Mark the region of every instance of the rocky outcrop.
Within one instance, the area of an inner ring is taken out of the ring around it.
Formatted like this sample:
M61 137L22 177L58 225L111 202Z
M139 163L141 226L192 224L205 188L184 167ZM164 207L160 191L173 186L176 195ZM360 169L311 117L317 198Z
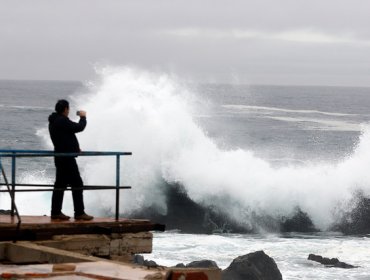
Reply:
M284 217L282 218L281 229L282 232L315 232L319 231L314 227L314 225L312 221L306 212L303 212L298 206L295 210L294 214L290 217Z
M194 261L186 265L187 268L218 268L218 266L216 262L211 260L202 260L198 261Z
M141 219L144 218L159 223L165 224L167 230L175 229L179 229L184 233L204 233L208 234L217 233L225 233L230 232L247 233L252 232L241 225L239 220L232 219L228 214L223 212L216 207L210 206L205 206L194 201L189 197L184 187L179 184L168 184L164 182L161 187L166 198L166 213L154 206L150 206L141 209L130 214L129 217Z
M175 266L170 268L173 273L184 275L188 273L198 273L200 272L211 275L210 278L203 278L206 279L239 280L282 280L282 276L274 260L262 251L257 251L246 255L240 256L233 260L229 267L222 271L222 277L220 278L221 271L215 261L209 260L202 260L190 262L186 265L180 263ZM143 256L139 255L135 255L133 259L133 263L143 266L147 266L148 268L159 267L154 261L145 260ZM190 278L193 279L204 279L202 278Z
M141 255L135 255L133 259L133 263L138 265L143 266L155 268L159 266L158 265L155 261L151 260L145 260L143 256Z
M192 200L183 186L179 184L169 184L165 182L158 187L162 189L163 194L166 198L165 202L167 211L165 212L152 204L131 213L129 217L138 219L145 218L160 224L166 224L166 230L177 229L184 233L204 233L208 234L217 233L257 233L261 231L274 232L289 232L293 231L298 232L313 232L318 231L314 226L308 214L303 211L298 207L290 216L281 217L264 213L258 213L255 211L248 212L248 222L243 222L242 217L232 217L226 212L222 210L216 205L203 205Z
M340 261L336 258L328 258L313 254L309 254L308 259L309 260L315 261L320 263L328 267L335 267L348 269L351 268L356 268L359 266L354 266Z
M346 234L366 234L370 233L370 198L364 195L363 191L356 191L352 200L349 204L353 206L348 208L351 210L339 214L342 216L338 217L339 223L333 226L332 230L336 231L340 231Z
M222 280L282 280L282 276L274 260L262 251L258 251L242 256L240 256L233 260L229 267L222 272Z
M8 210L0 209L0 215L10 215L11 214L11 210Z

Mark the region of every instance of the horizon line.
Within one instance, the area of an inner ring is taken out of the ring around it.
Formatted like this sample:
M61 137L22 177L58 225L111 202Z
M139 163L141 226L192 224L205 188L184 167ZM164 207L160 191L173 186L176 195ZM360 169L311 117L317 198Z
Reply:
M273 83L251 83L235 82L237 83L229 82L184 82L186 83L193 84L216 85L230 85L257 86L261 86L292 87L331 87L354 88L370 88L370 85L340 85L318 84L289 84L281 83L283 84ZM84 84L83 80L56 79L18 79L0 78L0 82L6 81L11 82L71 82Z

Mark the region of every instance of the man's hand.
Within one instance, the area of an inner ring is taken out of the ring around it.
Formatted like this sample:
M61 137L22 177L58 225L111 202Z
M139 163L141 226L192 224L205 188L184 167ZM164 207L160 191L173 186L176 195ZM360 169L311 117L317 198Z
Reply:
M80 110L79 112L79 116L82 117L86 117L86 111Z

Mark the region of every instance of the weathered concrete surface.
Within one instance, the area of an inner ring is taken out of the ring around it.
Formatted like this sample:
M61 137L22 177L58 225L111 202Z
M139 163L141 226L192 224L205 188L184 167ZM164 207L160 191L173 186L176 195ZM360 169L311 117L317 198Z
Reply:
M216 268L202 269L181 269L149 268L120 263L120 264L109 261L98 261L96 262L87 262L70 264L58 265L45 264L41 265L6 266L0 264L0 278L5 275L9 278L16 276L20 277L28 275L27 279L30 279L30 274L37 276L37 279L44 278L49 278L53 275L53 279L86 279L90 279L92 278L97 279L116 280L120 279L125 280L221 280L221 270Z
M148 253L152 253L152 246L153 234L150 232L141 232L139 233L113 234L111 236L112 240L110 248L110 255L120 255L131 254Z
M221 270L217 268L168 268L160 267L152 268L134 265L127 263L122 263L106 260L96 257L88 256L78 253L40 245L26 241L17 243L5 242L0 242L0 248L3 248L3 258L11 262L20 264L29 263L48 263L50 264L30 265L0 265L0 279L5 277L12 278L25 278L27 273L37 275L37 278L47 278L51 276L57 276L57 279L89 279L89 277L108 277L106 279L117 279L134 280L138 279L153 280L188 280L203 280L221 280ZM99 235L95 237L101 238ZM104 241L104 238L100 240Z
M44 246L25 241L26 242L22 242L12 243L9 242L5 244L4 255L4 259L17 264L26 263L56 263L79 262L91 262L101 260L98 258L77 253Z
M164 231L164 225L154 224L148 220L130 219L120 219L117 221L112 218L101 218L97 217L90 221L71 220L67 221L52 220L47 216L21 216L22 220L22 223L19 231L16 230L17 226L16 220L9 215L0 215L0 241L12 241L16 235L17 240L50 240L55 235L60 235L61 232L65 235L88 234L110 234L117 233L121 234L128 233L133 233L148 232L155 230Z
M38 276L37 279L42 278L50 278L50 276L58 276L57 279L108 279L136 280L165 279L167 271L163 269L151 269L151 270L141 267L136 267L125 264L119 264L107 261L98 261L96 262L76 263L73 271L60 272L55 271L54 266L50 264L48 265L35 265L13 266L8 266L0 265L0 280L2 275L6 275L11 276L16 274L20 276L32 273L33 274Z
M111 240L105 235L88 234L84 235L61 235L55 236L51 239L53 240L33 242L40 245L58 249L61 249L86 255L99 256L109 256L110 250L110 244Z
M0 242L0 260L1 260L5 259L5 252L6 244L4 242Z
M152 253L152 244L153 234L149 232L142 232L140 233L112 234L108 235L100 234L70 235L63 235L53 236L52 240L34 242L37 244L54 248L62 249L83 254L122 260L130 261L133 255L139 253Z

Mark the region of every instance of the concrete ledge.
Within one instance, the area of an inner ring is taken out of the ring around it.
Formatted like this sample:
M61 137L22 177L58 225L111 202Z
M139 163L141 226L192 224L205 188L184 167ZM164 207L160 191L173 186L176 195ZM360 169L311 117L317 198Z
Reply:
M101 259L73 252L43 246L29 242L23 242L11 243L9 242L5 244L4 259L17 264L28 263L56 263L79 262L90 262L97 261L101 260Z
M65 235L88 234L105 234L109 235L115 233L123 234L124 233L134 233L149 232L153 230L157 230L164 231L164 225L156 224L153 223L148 220L128 219L120 219L117 221L112 218L101 218L97 217L90 221L79 221L73 220L65 221L51 220L50 217L44 216L22 216L22 223L19 231L17 231L17 225L14 218L9 215L0 215L0 241L13 241L14 237L17 237L17 240L37 241L46 240L50 240L55 235L60 235L61 232Z
M112 240L110 245L110 255L120 255L131 254L148 253L152 253L152 246L153 234L150 232L142 232L140 233L134 233L116 234L112 234L111 237Z
M0 260L1 260L5 259L5 252L6 244L4 242L0 242Z
M52 240L33 242L36 244L53 248L66 250L67 251L78 253L86 255L100 256L104 256L106 257L110 255L110 244L111 240L105 235L87 234L89 235L62 235L54 236Z
M124 264L119 264L106 261L98 261L100 262L95 262L71 264L63 264L69 269L55 269L55 265L35 265L11 266L8 268L0 266L0 280L3 276L7 279L19 279L30 278L30 276L40 279L48 279L51 277L56 277L59 279L80 279L72 277L80 277L84 279L127 280L221 280L221 270L216 268L172 269L152 269Z
M112 234L108 235L100 234L69 235L60 235L54 236L51 240L35 242L36 244L83 254L104 257L116 257L122 256L126 259L130 259L130 256L141 253L152 253L152 244L153 234L149 232L142 232L140 233Z
M217 268L167 268L161 267L155 268L151 268L133 265L128 263L120 263L99 258L40 245L29 242L19 242L15 243L7 242L2 242L0 245L0 252L5 259L18 264L33 263L46 263L37 265L0 265L0 278L5 275L11 277L21 277L33 274L40 276L37 278L48 278L54 276L63 277L63 279L70 279L74 276L83 276L85 277L89 275L95 279L118 279L133 280L137 279L156 280L221 280L221 270ZM101 239L101 235L96 237Z
M50 277L57 277L59 279L94 279L117 280L119 279L124 280L166 280L167 271L164 269L149 269L142 267L135 266L127 264L120 264L109 261L101 261L94 262L87 262L71 264L75 266L74 270L61 272L55 270L55 265L47 264L36 265L8 266L0 266L0 280L2 276L7 276L7 279L21 279L28 278L32 275L36 275L38 279L50 279Z

